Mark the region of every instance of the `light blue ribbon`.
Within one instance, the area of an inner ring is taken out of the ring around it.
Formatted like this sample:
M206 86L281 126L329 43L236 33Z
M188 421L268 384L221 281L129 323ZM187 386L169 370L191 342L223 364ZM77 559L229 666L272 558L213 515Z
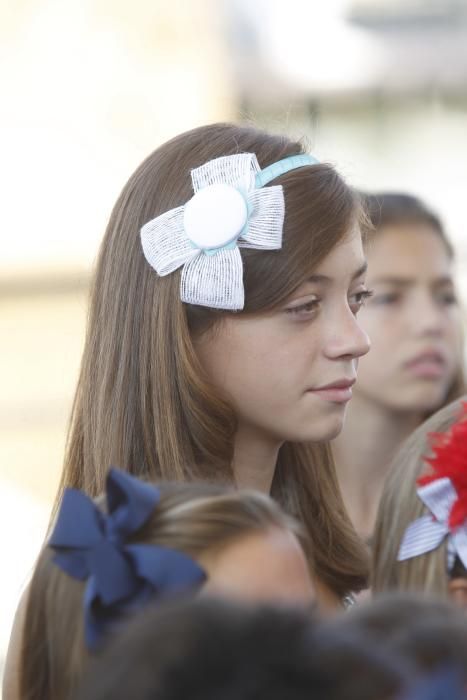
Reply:
M300 154L298 155L289 156L266 167L256 174L255 181L255 188L261 188L276 178L294 169L308 165L318 164L319 162L315 157L308 154Z

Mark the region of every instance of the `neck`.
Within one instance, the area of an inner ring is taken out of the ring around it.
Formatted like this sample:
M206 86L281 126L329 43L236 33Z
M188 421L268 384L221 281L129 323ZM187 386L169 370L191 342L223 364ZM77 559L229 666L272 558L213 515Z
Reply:
M266 493L270 492L278 455L281 443L262 436L247 426L239 425L235 438L234 446L233 469L236 483L239 488L255 489Z
M373 532L378 506L382 491L392 460L401 444L421 422L422 418L420 414L415 412L404 412L393 410L367 399L356 392L348 410L345 427L341 434L333 443L333 449L338 477L344 501L351 519L357 531L363 538L368 539Z

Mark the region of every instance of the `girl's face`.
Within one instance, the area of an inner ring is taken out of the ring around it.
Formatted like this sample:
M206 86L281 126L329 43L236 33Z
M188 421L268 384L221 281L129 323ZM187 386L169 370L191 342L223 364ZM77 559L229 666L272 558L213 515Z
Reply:
M436 409L443 401L459 367L461 351L461 325L459 309L454 291L449 255L440 237L428 225L413 224L380 230L370 245L368 252L368 285L375 292L360 315L360 322L372 341L372 350L362 362L359 371L358 394L390 409L425 411Z
M462 609L467 611L467 577L461 576L463 577L457 577L450 579L448 587L449 592L449 596L453 603Z
M219 325L196 341L198 355L211 381L222 391L236 411L239 427L251 435L260 436L273 443L328 440L336 436L342 428L346 406L351 397L356 375L358 358L369 351L369 340L358 324L356 317L366 294L365 275L366 263L362 248L360 230L351 231L341 243L334 248L303 284L277 310L253 316L240 314L226 316Z

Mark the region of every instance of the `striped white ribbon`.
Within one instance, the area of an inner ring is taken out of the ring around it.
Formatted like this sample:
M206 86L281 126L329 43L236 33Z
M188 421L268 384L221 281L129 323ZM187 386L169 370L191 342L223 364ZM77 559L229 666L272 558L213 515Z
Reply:
M422 516L409 525L401 542L398 554L398 561L403 561L429 552L437 548L445 538L449 536L448 547L448 569L452 568L456 554L461 560L463 564L467 569L467 522L453 531L449 528L449 517L453 506L458 499L458 495L450 479L446 477L434 481L417 489L417 493L430 512Z

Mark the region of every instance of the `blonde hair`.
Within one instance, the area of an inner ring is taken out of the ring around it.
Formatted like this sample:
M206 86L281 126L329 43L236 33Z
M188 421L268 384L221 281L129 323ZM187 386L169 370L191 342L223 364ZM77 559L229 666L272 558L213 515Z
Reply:
M445 433L459 417L461 404L467 397L464 396L440 410L421 425L401 447L394 459L381 498L374 532L371 580L372 591L376 594L391 590L417 591L447 597L448 587L446 542L430 552L404 561L397 561L399 547L407 527L416 519L428 512L426 507L416 493L416 481L423 471L427 470L425 459L431 455L430 433Z
M52 562L53 554L46 546L39 557L29 589L20 660L20 697L24 700L65 700L76 685L89 658L84 642L83 595L86 582L73 579ZM225 546L237 538L276 528L292 531L302 543L306 543L306 536L297 521L285 514L271 498L258 492L245 490L235 491L217 486L194 484L167 484L160 487L160 500L150 520L128 541L169 547L185 553L196 559L203 554ZM98 497L97 502L102 504L103 498Z
M145 160L126 184L113 210L100 251L92 292L88 329L78 385L73 406L63 472L56 505L65 487L81 488L93 496L103 490L106 464L116 464L131 473L158 480L234 482L232 463L237 417L225 397L209 383L195 352L193 339L215 325L226 313L181 303L180 296L180 271L160 278L144 260L139 237L140 227L156 216L185 203L192 196L190 170L218 156L254 151L261 167L305 151L301 144L251 128L218 123L188 131L160 147ZM330 165L318 164L291 171L273 181L283 186L286 210L283 249L276 251L241 250L244 267L245 314L258 314L282 304L348 232L362 214L359 199ZM366 552L348 517L342 501L329 444L284 444L280 450L271 491L284 508L303 522L313 546L308 554L318 578L339 596L365 586L369 568Z

